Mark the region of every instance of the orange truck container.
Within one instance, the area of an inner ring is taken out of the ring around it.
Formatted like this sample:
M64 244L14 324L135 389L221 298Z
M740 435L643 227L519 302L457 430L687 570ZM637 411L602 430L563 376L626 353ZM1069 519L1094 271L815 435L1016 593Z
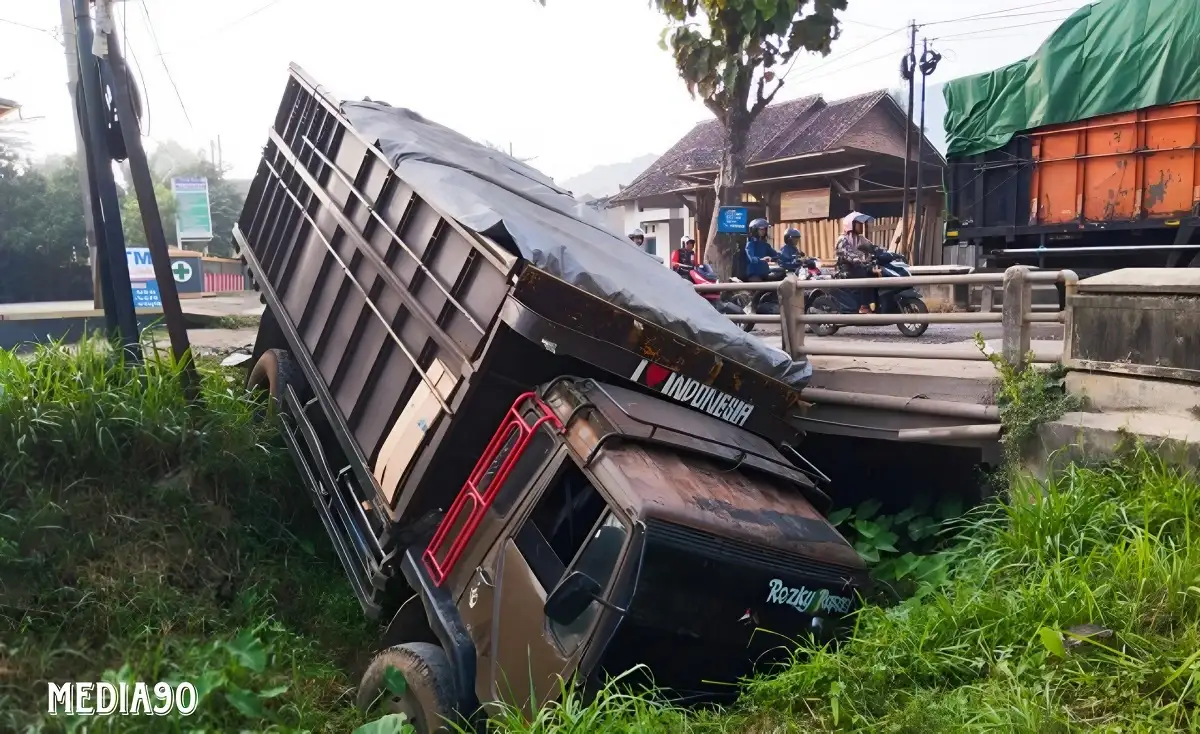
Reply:
M1200 264L1200 238L1197 234L1200 211L1200 102L1190 101L1037 128L1018 134L1005 147L982 154L949 159L946 184L949 212L946 243L979 245L982 256L1000 267L1020 263L1049 267L1079 267L1100 270L1131 266L1164 267Z

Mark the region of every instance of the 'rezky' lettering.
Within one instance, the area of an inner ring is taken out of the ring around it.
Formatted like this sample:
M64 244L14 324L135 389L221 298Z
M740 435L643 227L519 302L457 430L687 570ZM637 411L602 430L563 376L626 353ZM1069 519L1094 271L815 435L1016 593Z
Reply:
M766 602L789 606L801 613L811 614L819 611L831 613L845 614L851 611L854 601L849 597L838 596L831 594L825 589L819 589L809 590L804 586L797 588L787 587L781 579L771 579Z

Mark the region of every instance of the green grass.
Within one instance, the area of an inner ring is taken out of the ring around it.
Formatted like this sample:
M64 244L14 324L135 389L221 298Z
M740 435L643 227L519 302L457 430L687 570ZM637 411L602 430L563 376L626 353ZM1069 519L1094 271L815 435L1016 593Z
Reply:
M44 718L47 679L197 680L205 699L187 720L127 719L94 725L92 731L350 731L364 722L353 709L353 677L372 639L272 427L258 424L236 373L204 365L204 410L185 404L172 366L153 361L141 373L111 366L105 351L86 348L75 354L50 347L28 362L0 352L0 668L0 731L70 729L72 723ZM491 725L498 734L582 734L588 732L733 734L838 731L889 732L1200 731L1197 698L1200 669L1200 483L1140 449L1110 467L1070 467L1043 485L1018 476L1001 501L959 520L944 583L921 585L914 597L893 608L868 607L858 615L852 636L836 649L802 650L789 667L747 683L740 702L727 710L687 711L614 683L589 703L570 685L529 723L515 710L503 710ZM1070 632L1085 623L1112 633L1102 639L1080 640Z
M48 680L187 680L196 682L203 698L197 712L183 721L149 717L121 717L91 726L93 731L270 730L348 732L361 722L352 705L350 674L371 641L363 615L347 587L272 427L253 422L253 405L240 386L240 376L205 367L202 410L186 404L173 366L153 359L139 372L113 364L108 350L86 345L77 351L42 347L31 361L0 351L0 653L0 731L70 730L78 723L45 717Z

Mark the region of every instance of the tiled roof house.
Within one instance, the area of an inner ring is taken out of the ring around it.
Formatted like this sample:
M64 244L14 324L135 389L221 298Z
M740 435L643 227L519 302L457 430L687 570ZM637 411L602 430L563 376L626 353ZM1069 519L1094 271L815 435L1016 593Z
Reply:
M769 105L752 123L747 144L746 192L758 200L772 222L782 222L795 215L784 202L790 193L829 190L826 218L836 218L853 208L880 217L898 217L901 207L907 115L888 93L882 90L830 102L818 94ZM625 207L625 219L632 227L651 210L681 213L687 224L670 228L694 231L703 242L713 204L713 182L720 164L723 132L717 119L700 122L662 156L607 202L609 207ZM928 141L923 139L924 183L927 189L940 186L940 169L946 161ZM913 160L910 164L910 184L916 181L915 144Z

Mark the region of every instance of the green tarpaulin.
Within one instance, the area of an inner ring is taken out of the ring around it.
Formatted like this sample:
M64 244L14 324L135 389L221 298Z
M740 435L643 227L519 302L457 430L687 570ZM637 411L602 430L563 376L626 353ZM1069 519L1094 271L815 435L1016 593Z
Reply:
M1100 0L1067 18L1032 56L993 71L949 81L943 89L948 109L945 122L949 155L972 155L1004 146L1016 133L1031 128L1200 98L1200 0Z

